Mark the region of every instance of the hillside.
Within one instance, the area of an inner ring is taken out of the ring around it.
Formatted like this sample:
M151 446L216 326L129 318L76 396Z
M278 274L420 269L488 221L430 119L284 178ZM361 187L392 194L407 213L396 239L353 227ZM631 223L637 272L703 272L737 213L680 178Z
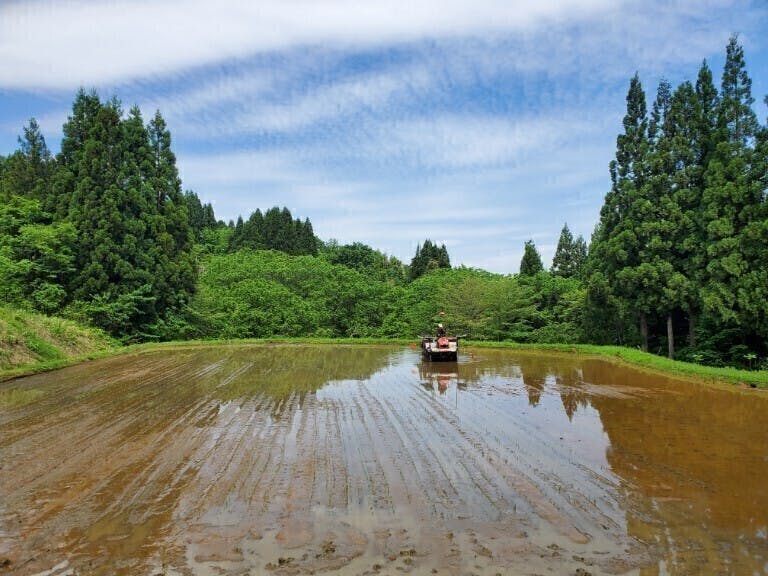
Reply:
M7 307L0 306L0 370L4 371L31 364L61 360L107 350L115 346L115 342L99 330L82 326L74 322L55 317L51 317Z

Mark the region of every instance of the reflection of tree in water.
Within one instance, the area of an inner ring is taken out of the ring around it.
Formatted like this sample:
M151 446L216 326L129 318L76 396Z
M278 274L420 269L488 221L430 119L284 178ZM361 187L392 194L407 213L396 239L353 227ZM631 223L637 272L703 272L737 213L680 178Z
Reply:
M495 379L509 380L523 387L528 397L529 406L537 407L549 386L550 392L557 392L560 396L565 412L570 420L579 407L588 407L588 397L583 388L583 377L577 360L572 357L503 350L485 349L477 352L477 360L456 362L422 362L419 366L420 377L423 385L430 390L438 384L441 374L449 385L455 377L458 386L466 388L481 387Z
M523 371L522 376L523 383L526 389L528 397L529 405L535 407L540 403L541 396L546 384L546 377L534 376L533 374Z
M592 395L590 404L597 410L610 443L607 459L614 473L620 476L627 491L627 525L629 534L640 541L659 546L659 554L670 574L765 574L768 560L766 537L768 530L768 492L765 488L768 466L766 451L768 444L768 398L742 395L731 391L716 390L630 370L595 360L584 361L584 379L590 383L609 386L625 393Z
M521 355L518 359L523 382L528 396L529 404L534 407L538 405L545 390L548 382L554 382L556 390L559 392L565 412L570 420L579 406L584 407L588 406L587 396L582 387L583 381L580 369L571 358L562 358L555 356L527 355Z
M557 373L555 377L564 409L570 421L572 421L573 416L579 407L585 408L589 405L587 397L582 385L583 385L582 373L580 369L571 370L568 374L568 378L561 373Z

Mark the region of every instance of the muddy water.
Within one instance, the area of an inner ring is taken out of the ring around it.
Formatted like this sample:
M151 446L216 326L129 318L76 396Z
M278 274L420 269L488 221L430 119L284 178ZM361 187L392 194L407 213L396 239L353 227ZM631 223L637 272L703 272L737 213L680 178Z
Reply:
M416 351L399 347L267 345L199 348L124 355L0 385L6 399L0 406L0 574L192 574L595 574L768 574L768 399L756 393L715 390L644 374L595 360L478 349L454 363L423 363Z

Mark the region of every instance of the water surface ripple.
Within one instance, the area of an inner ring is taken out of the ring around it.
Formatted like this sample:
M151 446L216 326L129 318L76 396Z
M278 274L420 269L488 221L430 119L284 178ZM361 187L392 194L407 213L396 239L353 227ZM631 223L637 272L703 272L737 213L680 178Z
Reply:
M478 349L461 354L458 363L423 362L416 350L396 346L265 344L181 348L129 354L0 384L0 559L0 573L54 576L73 574L344 574L768 574L768 399L758 394L708 388L576 356Z

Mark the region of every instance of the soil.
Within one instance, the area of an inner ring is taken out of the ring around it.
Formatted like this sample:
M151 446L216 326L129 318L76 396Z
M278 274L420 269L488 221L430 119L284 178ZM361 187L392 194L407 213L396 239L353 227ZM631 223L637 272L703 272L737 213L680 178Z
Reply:
M216 575L220 574L459 575L532 574L767 573L768 494L762 483L768 475L768 404L760 398L701 388L589 360L483 351L451 363L423 362L415 350L377 346L254 345L148 352L105 359L0 385L35 394L33 403L0 409L0 574L60 576L78 574Z

